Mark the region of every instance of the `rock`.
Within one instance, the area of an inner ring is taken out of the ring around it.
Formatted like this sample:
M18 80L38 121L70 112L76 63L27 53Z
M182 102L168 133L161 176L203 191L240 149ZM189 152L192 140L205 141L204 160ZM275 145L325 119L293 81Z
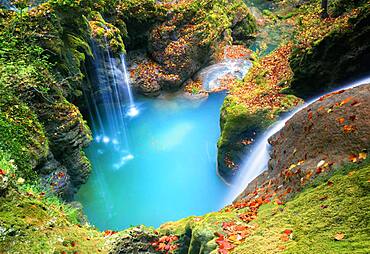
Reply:
M152 254L158 253L152 248L150 243L156 240L158 236L154 233L152 229L148 229L142 226L141 227L137 227L126 230L119 233L119 235L115 236L113 240L109 244L111 247L109 253L112 254L149 254L154 253Z
M370 44L367 42L370 35L370 12L368 8L365 8L349 19L350 29L338 29L332 32L321 40L316 42L312 47L299 51L293 52L290 60L292 69L294 73L292 84L292 89L300 96L308 97L324 91L335 86L340 81L363 74L368 73L368 60L370 57Z
M37 108L37 112L45 128L49 140L50 152L52 153L45 162L38 167L39 173L45 174L43 178L54 178L63 171L64 184L60 182L60 188L56 191L63 194L68 200L77 191L78 187L86 181L91 169L90 164L82 150L85 147L91 142L91 133L77 107L65 101L64 103L44 104L39 104Z
M233 36L239 38L245 38L255 30L255 22L247 7L241 1L237 0L232 1L227 5L218 2L218 0L212 0L212 3L202 1L193 6L187 6L180 9L174 5L172 10L168 12L167 19L153 27L149 32L148 45L148 54L145 60L136 65L131 72L133 86L140 93L150 96L158 96L161 90L176 91L180 89L184 83L203 67L211 58L216 48L222 43L232 43L232 36L225 31L235 31ZM222 9L222 12L212 10L215 5ZM203 11L196 11L199 9Z
M370 84L361 86L325 96L297 113L289 120L281 131L269 139L269 141L273 147L269 164L269 171L279 173L300 161L304 161L300 166L302 172L319 168L324 169L327 163L337 166L350 162L349 157L352 154L357 154L363 150L370 147L370 120L367 116L370 108Z
M277 133L268 140L272 146L271 157L269 163L268 170L264 172L249 184L244 192L238 199L244 197L258 188L265 187L269 184L271 188L276 188L277 193L281 194L288 189L290 189L289 193L296 193L307 183L324 172L334 170L347 163L352 163L362 161L370 147L370 120L367 115L370 109L370 84L366 84L343 91L335 92L324 96L310 105L295 114L285 125L282 130Z

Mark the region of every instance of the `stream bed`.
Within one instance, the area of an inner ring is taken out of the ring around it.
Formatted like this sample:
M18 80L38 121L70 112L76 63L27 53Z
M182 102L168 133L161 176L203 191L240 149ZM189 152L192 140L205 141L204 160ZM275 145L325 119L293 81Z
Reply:
M163 96L155 99L145 98L137 98L136 105L139 111L138 115L134 117L126 116L124 120L125 135L120 135L116 138L111 138L117 135L105 129L102 137L102 130L94 129L94 141L86 150L87 155L91 162L93 169L87 183L82 186L76 196L76 200L82 203L89 222L101 230L121 230L131 226L141 224L157 227L162 223L192 215L199 215L218 210L225 205L224 200L228 193L228 186L216 175L217 141L220 133L219 120L221 106L225 97L224 93L211 94L208 98L199 100L188 99L181 96Z

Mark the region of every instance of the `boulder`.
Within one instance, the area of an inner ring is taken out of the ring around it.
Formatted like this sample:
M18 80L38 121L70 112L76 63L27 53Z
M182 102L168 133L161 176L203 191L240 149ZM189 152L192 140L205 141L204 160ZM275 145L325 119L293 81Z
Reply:
M288 194L297 192L307 183L324 172L328 172L336 169L348 163L356 163L365 159L370 145L370 121L368 114L370 107L370 84L365 84L360 86L346 90L342 90L325 95L305 108L295 114L285 125L281 130L270 138L269 141L272 146L271 157L269 161L268 170L263 173L250 183L244 192L240 197L243 197L259 188L269 185L274 185L277 189L277 193L289 190Z

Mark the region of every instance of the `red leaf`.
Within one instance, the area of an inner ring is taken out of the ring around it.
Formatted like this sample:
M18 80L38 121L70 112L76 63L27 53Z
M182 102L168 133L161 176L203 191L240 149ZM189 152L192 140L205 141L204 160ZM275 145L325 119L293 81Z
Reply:
M293 231L289 229L285 229L287 230L284 230L284 234L288 235L292 234Z

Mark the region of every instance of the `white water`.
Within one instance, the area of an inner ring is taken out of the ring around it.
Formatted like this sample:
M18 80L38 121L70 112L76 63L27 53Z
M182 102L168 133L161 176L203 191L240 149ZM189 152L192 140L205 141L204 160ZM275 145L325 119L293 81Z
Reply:
M253 64L248 60L242 59L227 59L222 62L211 65L202 70L199 74L200 79L202 82L203 88L207 91L211 91L221 86L221 79L227 75L230 75L238 79L242 79L248 71Z
M18 12L19 10L12 4L11 3L9 0L0 0L0 7L2 6L4 9L13 11Z
M139 112L135 104L133 94L132 92L130 79L127 71L125 57L122 53L120 56L122 69L123 73L123 77L125 82L126 87L129 101L129 108L127 112L127 115L133 117L139 114Z
M92 89L84 89L84 95L91 119L91 125L96 143L110 144L114 147L116 151L123 158L120 162L122 165L135 157L131 153L129 141L126 116L133 117L139 114L135 104L133 94L131 90L129 78L124 59L124 55L120 55L119 59L113 57L106 40L105 48L101 48L93 41L92 48L94 56L93 64L94 68L90 78Z
M255 143L251 149L251 152L247 154L242 164L241 165L240 174L236 180L226 200L226 204L230 204L243 192L250 182L268 168L268 162L270 158L269 152L271 147L269 143L268 144L268 139L283 128L286 122L296 113L306 107L320 98L324 94L310 100L292 111L278 121L268 129L265 132L261 137L257 139ZM365 78L351 83L344 86L331 91L327 93L352 88L363 84L370 83L370 76Z

